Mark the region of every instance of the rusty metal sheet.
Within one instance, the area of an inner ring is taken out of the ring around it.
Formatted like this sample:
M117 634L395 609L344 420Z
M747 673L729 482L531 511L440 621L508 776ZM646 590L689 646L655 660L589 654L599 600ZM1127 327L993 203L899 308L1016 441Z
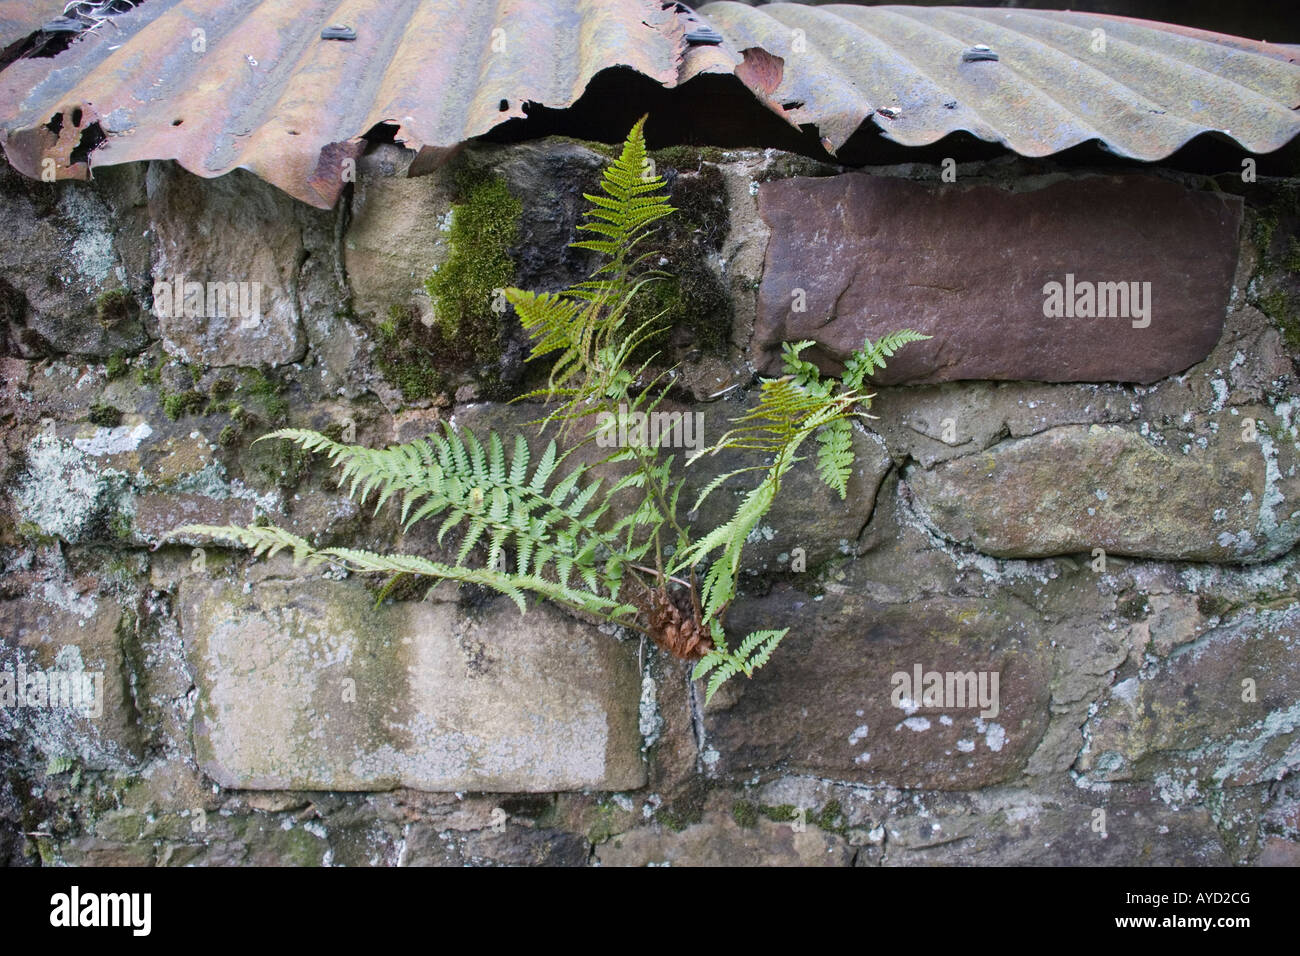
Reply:
M1197 134L1217 130L1256 154L1274 151L1300 132L1300 69L1294 49L1149 21L1093 14L993 8L772 4L756 8L726 0L700 6L699 12L753 68L737 67L737 75L793 124L814 124L833 153L866 121L874 122L886 137L907 146L926 145L960 129L1028 156L1048 155L1094 139L1121 156L1148 161L1164 159Z
M144 0L137 9L114 18L113 27L78 40L53 59L21 59L0 74L0 135L9 161L27 176L40 177L43 159L53 159L57 178L88 177L87 137L105 136L92 158L95 166L149 159L173 159L197 175L211 177L242 167L316 207L331 207L342 189L344 161L360 152L362 135L380 123L396 124L398 138L413 148L449 148L523 113L525 101L563 108L577 99L598 71L624 65L668 85L676 84L683 36L675 11L654 0L305 0ZM336 23L355 31L355 40L321 39L321 30Z
M65 0L0 0L0 51L37 31L44 24L61 15L66 7Z
M1300 132L1300 69L1294 49L1178 27L1099 15L1004 9L708 4L698 11L660 0L141 0L137 9L119 15L52 58L21 58L0 73L0 142L11 164L31 177L87 178L92 166L167 158L206 178L243 167L316 207L333 206L368 130L392 123L400 141L433 157L524 113L525 102L563 109L579 99L597 72L622 65L672 88L702 73L731 74L791 125L813 124L832 153L867 121L903 145L925 145L961 129L1029 156L1047 155L1093 139L1127 158L1158 161L1201 132L1218 130L1253 152L1273 151ZM37 5L0 0L0 27L30 32L49 12ZM321 37L330 25L342 26L343 40Z

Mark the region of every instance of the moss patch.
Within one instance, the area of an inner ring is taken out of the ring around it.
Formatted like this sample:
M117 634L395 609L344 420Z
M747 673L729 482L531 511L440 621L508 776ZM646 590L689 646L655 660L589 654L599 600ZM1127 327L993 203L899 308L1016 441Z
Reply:
M115 407L107 404L96 403L91 405L88 417L89 421L97 426L108 428L114 428L120 425L123 415L121 411Z
M503 309L498 291L513 284L515 269L508 250L518 239L518 223L523 203L509 192L504 180L496 177L473 179L464 172L456 185L462 201L454 205L449 237L450 254L447 260L424 284L434 306L434 325L450 348L453 342L458 349L481 363L495 360L500 354Z
M648 241L648 247L660 250L662 260L653 266L669 275L642 288L630 311L636 323L655 319L665 330L647 345L652 351L670 346L680 354L696 349L711 354L725 354L729 346L733 320L731 299L722 283L707 262L720 249L730 227L722 173L713 165L701 165L696 173L674 176L668 199L678 211L658 224L659 228Z
M119 288L106 291L102 293L96 298L95 305L96 321L105 328L111 328L132 317L135 310L135 302L127 291Z
M430 399L444 391L448 385L438 369L439 358L450 346L444 332L438 327L428 328L418 321L413 310L405 306L395 305L390 308L389 317L376 328L377 346L375 353L376 361L385 377L398 388L406 401L415 402Z
M171 420L177 420L186 415L199 413L203 411L208 403L206 398L201 392L191 389L180 392L164 394L162 400L163 411Z
M757 805L748 801L736 801L732 808L732 816L738 826L745 829L753 829L758 825L759 815L759 809Z
M129 372L129 364L125 356L120 352L115 352L108 359L106 365L106 377L108 381L113 381L123 377Z

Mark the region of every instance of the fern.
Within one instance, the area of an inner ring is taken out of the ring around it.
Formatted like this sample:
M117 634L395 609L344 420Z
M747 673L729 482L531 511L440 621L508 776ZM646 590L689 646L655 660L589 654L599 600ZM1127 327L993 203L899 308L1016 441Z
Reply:
M788 632L789 628L778 630L768 630L751 632L733 653L724 649L715 649L702 658L692 672L692 680L698 680L709 676L706 692L705 705L709 703L716 692L730 678L740 673L752 678L753 672L767 663L776 647Z
M729 520L698 535L677 517L684 480L673 456L638 444L614 449L592 465L569 459L573 450L602 440L600 415L654 411L668 395L672 370L656 366L658 355L642 356L661 319L632 320L634 303L645 287L663 277L651 265L658 257L651 240L656 223L672 213L663 179L649 174L642 119L632 128L617 159L606 169L573 246L596 253L603 259L587 279L562 292L505 291L531 341L531 359L547 358L551 368L544 386L525 396L550 403L541 425L558 420L562 437L578 429L577 441L563 454L554 440L536 457L524 437L452 428L382 449L341 443L310 429L281 429L261 438L287 441L330 460L349 496L363 506L397 506L402 528L437 519L440 546L453 534L454 554L448 561L338 547L319 548L281 528L187 525L171 534L209 536L269 556L289 549L296 564L311 568L327 564L352 572L390 576L380 601L397 581L410 576L480 585L509 597L524 612L530 599L547 601L641 632L678 657L699 659L693 677L706 680L706 703L737 674L750 677L767 662L789 630L753 631L732 650L727 643L725 619L737 593L745 546L771 507L809 439L813 439L816 474L844 499L854 463L852 419L865 416L872 397L862 389L901 347L927 337L908 329L893 333L852 353L841 378L826 377L804 355L812 341L784 345L782 376L761 382L757 401L713 446L690 457L690 467L725 449L759 454L764 461L714 476L701 491L691 512L724 483L752 473L757 479ZM621 470L621 476L597 478L598 466Z

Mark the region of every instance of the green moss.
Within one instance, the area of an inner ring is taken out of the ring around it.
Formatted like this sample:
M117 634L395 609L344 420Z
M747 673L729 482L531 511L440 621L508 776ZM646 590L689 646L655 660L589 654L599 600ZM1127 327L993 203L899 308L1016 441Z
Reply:
M781 804L772 806L758 806L758 812L771 821L781 823L790 823L798 819L798 808L789 804Z
M702 818L709 791L708 784L697 779L685 787L670 803L656 811L655 818L674 832L679 832L691 825L699 822Z
M1126 619L1132 621L1139 621L1145 619L1150 613L1150 606L1146 596L1141 594L1136 594L1119 602L1117 606L1117 612Z
M132 535L132 524L130 516L122 512L115 512L109 520L109 531L112 537L120 541L129 541Z
M126 290L118 288L103 292L96 298L95 305L96 318L99 324L106 328L110 328L131 317L134 310L135 304L130 294Z
M402 306L395 305L390 308L389 318L376 328L377 347L375 353L376 362L387 379L400 390L405 401L415 402L430 399L446 389L446 382L437 367L437 356L447 344L445 332L439 328L429 329L417 320L412 310Z
M1287 347L1294 349L1300 348L1300 312L1292 296L1285 288L1278 287L1258 297L1257 305L1277 326Z
M115 407L107 404L96 403L91 405L88 419L91 423L101 427L114 428L120 425L123 417L122 412Z
M106 365L106 377L108 381L113 381L121 378L125 376L129 370L129 364L123 353L119 352L114 352L108 359Z
M206 397L200 392L193 390L187 390L181 392L164 394L162 401L163 411L171 420L177 420L186 415L197 414L205 409L207 402Z
M1217 595L1202 594L1197 597L1197 608L1200 614L1206 617L1222 617L1229 613L1235 605L1230 601Z
M831 800L824 805L818 813L809 816L809 821L824 831L838 834L842 836L847 835L847 822L844 817L841 803L837 800Z
M162 362L156 358L145 358L137 369L137 379L142 387L148 387L161 388Z
M218 443L223 447L229 447L235 444L238 440L240 433L240 429L234 425L227 425L220 432L218 438Z
M742 800L734 803L732 807L732 816L738 826L745 829L752 829L757 826L759 817L759 807L754 803Z
M656 172L662 173L663 169L670 168L682 171L693 171L701 169L704 163L720 164L725 160L724 152L721 148L709 146L700 147L685 145L678 145L650 151L649 156L655 162Z
M37 545L44 545L53 543L57 540L56 536L48 534L36 523L25 519L19 523L15 530L18 537L28 544Z
M283 386L259 369L253 369L248 371L238 390L258 403L269 421L278 424L286 418L288 411L288 402L283 396Z
M312 456L295 443L287 440L274 440L254 443L240 458L246 477L259 486L274 486L290 491L298 485L310 469Z
M593 819L586 829L586 836L589 843L600 844L621 832L617 824L616 808L611 803L603 802L596 806L592 812Z
M719 250L729 230L729 217L725 201L725 184L716 166L702 166L697 174L677 176L670 191L670 201L679 211L664 221L650 240L665 260L655 266L670 276L644 286L631 307L632 320L639 323L656 317L665 330L647 345L648 352L674 346L683 351L697 349L710 354L724 354L729 347L733 320L731 299L718 277L706 263Z
M481 365L500 356L503 307L497 291L513 284L515 268L508 250L517 241L522 202L510 193L503 179L491 177L476 179L462 178L457 187L464 200L454 205L449 237L449 257L426 281L425 287L433 303L435 325L449 344L453 342Z

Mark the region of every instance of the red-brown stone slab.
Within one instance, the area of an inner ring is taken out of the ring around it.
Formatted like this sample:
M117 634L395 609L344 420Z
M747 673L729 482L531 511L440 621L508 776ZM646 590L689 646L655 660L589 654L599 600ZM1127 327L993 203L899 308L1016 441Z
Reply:
M1191 189L1146 175L1087 176L1020 191L989 185L937 184L851 173L827 178L790 178L761 185L758 210L771 229L752 349L754 364L769 375L779 370L780 343L812 338L819 346L808 355L833 372L852 349L895 329L910 327L934 336L931 341L907 345L875 380L881 384L938 382L967 379L1152 382L1182 371L1206 357L1220 337L1235 268L1242 203L1238 196ZM1126 314L1118 297L1100 296L1108 316L1045 316L1047 283L1061 283L1063 312L1068 275L1074 278L1073 304L1082 305L1083 283L1139 283ZM1150 307L1144 319L1137 303Z

